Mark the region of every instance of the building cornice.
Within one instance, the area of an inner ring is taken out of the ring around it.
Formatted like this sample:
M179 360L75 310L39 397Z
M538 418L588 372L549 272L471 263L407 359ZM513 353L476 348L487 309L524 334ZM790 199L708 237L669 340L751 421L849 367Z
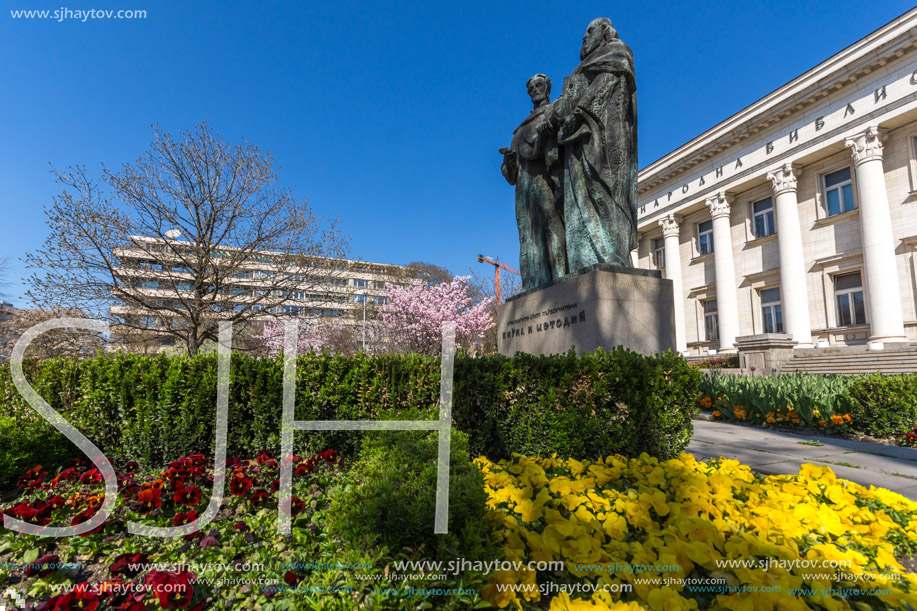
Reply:
M913 9L838 53L643 169L638 174L638 194L643 195L719 155L728 149L755 137L760 133L776 124L805 113L806 109L854 82L917 48L917 40L912 33L917 26L917 9Z

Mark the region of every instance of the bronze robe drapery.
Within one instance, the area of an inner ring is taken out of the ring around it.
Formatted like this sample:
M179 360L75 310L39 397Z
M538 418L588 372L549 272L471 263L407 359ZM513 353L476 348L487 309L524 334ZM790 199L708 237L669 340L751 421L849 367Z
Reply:
M527 290L552 284L567 274L562 194L562 169L558 154L558 147L554 136L540 134L538 129L551 105L547 104L533 110L514 133L509 152L505 157L501 170L509 183L516 186L515 207L520 239L520 271L523 289Z
M564 166L564 216L568 269L572 273L599 263L609 263L633 268L630 252L636 247L637 122L635 77L632 52L622 41L613 39L591 53L565 81L563 96L555 102L548 121L559 128L558 143L563 146Z

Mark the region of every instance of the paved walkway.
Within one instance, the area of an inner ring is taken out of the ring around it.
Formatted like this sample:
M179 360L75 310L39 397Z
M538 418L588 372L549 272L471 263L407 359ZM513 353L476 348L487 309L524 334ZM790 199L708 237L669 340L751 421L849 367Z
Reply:
M796 474L804 462L829 466L837 476L867 486L872 485L895 491L912 500L917 500L917 449L884 445L827 437L798 435L714 421L694 420L694 435L686 450L700 461L721 456L738 460L763 474Z

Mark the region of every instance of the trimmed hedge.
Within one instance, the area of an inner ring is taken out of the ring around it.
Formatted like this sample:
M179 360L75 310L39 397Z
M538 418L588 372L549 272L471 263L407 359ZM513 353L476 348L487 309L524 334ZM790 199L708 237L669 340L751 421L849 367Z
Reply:
M54 472L72 458L75 447L58 431L43 419L33 418L25 421L0 416L0 490L10 487L28 470L40 463L48 472Z
M852 400L851 415L857 428L862 429L868 434L878 437L888 437L911 429L917 425L917 374L907 374L888 376L873 374L852 379L849 385L849 392Z
M690 440L697 388L703 375L672 352L648 357L620 349L577 357L572 353L548 357L522 356L473 358L459 354L455 359L453 409L454 426L468 434L470 455L501 459L517 452L532 455L557 454L585 459L616 453L637 457L642 451L664 459L676 456ZM40 395L108 455L119 460L136 460L151 467L193 451L212 452L215 420L216 355L150 357L118 353L79 361L61 358L25 364L27 378ZM297 371L296 420L398 419L408 412L436 419L439 393L440 358L420 355L343 356L324 353L299 356ZM282 359L232 354L229 426L229 455L251 455L265 449L278 450L282 406ZM307 454L331 447L346 455L356 455L361 432L295 432L296 453ZM13 387L8 364L0 367L0 416L26 422L38 418Z

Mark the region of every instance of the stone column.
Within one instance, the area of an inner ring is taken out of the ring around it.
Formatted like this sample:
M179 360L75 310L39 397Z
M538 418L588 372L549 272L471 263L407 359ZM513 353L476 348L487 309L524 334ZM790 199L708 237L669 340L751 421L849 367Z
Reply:
M885 134L875 126L870 126L866 131L846 140L846 146L851 147L856 169L857 191L866 281L866 296L869 306L871 331L870 342L907 342L905 335L891 220L884 176L882 145Z
M736 282L730 220L730 206L733 198L721 192L706 200L706 204L711 212L713 228L714 253L718 322L721 352L737 352L734 344L739 328Z
M811 330L801 231L797 206L797 177L791 164L787 163L781 168L767 174L767 178L772 182L774 193L780 267L781 292L785 332L791 336L799 348L813 348Z
M665 260L665 277L673 281L675 327L675 350L681 353L687 351L685 327L685 298L683 288L682 273L679 244L679 224L673 213L659 220L659 225L663 228Z

